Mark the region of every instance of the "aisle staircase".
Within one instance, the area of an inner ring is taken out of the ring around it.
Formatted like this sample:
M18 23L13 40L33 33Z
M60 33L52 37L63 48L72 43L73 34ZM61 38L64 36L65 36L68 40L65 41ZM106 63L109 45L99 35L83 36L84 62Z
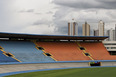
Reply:
M81 47L82 49L83 47L82 52L84 56L88 56L91 60L95 60L91 57L93 56L88 52L86 48L81 46L79 42L77 42L78 47L81 51Z

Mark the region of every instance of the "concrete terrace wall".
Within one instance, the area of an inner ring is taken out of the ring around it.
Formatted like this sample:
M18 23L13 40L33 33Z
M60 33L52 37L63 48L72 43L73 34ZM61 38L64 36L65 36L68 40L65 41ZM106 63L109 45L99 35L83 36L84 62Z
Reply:
M9 64L3 65L5 64L1 65L0 66L0 73L4 73L13 72L22 71L33 70L46 69L58 68L62 68L73 67L88 67L89 66L88 62L66 62L62 63L64 62L60 62L58 63L39 63L25 64Z
M46 69L61 68L69 68L74 67L72 68L77 67L90 67L89 64L90 62L94 62L92 61L60 61L58 62L47 62L37 63L39 62L35 63L1 63L0 66L0 74L4 73L15 72L22 71L35 70ZM95 62L100 62L103 64L100 66L116 66L116 60L98 60Z
M102 66L116 66L116 62L102 62Z

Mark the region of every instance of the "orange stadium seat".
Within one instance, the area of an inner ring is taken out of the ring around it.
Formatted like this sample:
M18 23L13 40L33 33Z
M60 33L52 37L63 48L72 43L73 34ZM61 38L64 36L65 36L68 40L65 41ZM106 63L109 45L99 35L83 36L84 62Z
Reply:
M90 43L80 43L81 46L86 48L86 52L90 53L92 56L94 60L116 60L116 56L114 56L110 55L106 48L104 46L101 42L95 43L96 42L92 42Z
M52 57L56 59L58 61L69 61L84 60L92 60L88 58L90 57L85 56L82 52L82 50L80 50L77 44L78 43L72 42L37 42L38 45L44 48L46 53L49 53L53 55Z

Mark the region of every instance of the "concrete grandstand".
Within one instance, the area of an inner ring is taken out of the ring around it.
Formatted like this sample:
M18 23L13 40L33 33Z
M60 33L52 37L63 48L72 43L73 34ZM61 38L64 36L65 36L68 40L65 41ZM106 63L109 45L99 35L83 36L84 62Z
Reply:
M0 70L4 70L0 72L1 73L13 72L20 71L33 70L42 69L57 68L74 67L78 67L101 66L115 66L116 62L116 56L114 55L110 55L102 43L102 39L103 40L109 37L107 36L97 36L99 37L91 36L75 36L57 35L45 35L31 34L27 34L9 33L0 33ZM21 69L18 69L19 68Z
M7 53L9 53L13 55L13 57L6 54L7 57L15 59L16 61L23 62L39 62L62 61L72 61L89 60L115 60L116 58L115 56L111 56L107 51L100 40L103 40L107 38L107 36L101 36L97 37L93 36L85 37L87 36L73 36L49 35L43 35L25 34L7 33L0 33L0 37L2 40L0 42L0 46L4 49L0 49L3 51ZM1 62L7 62L2 60ZM5 55L1 53L1 54L5 56Z

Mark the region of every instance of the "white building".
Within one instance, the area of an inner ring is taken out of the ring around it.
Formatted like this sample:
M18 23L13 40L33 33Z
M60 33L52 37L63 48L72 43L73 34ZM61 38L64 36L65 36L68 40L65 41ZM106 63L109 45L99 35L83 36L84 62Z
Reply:
M112 28L109 30L107 30L106 35L110 37L106 40L108 41L115 41L115 30L113 30Z
M115 37L114 38L116 42L116 23L115 25L115 31L114 35Z
M104 36L104 22L101 20L100 19L98 26L98 30L99 32L98 31L99 36Z
M82 32L83 36L90 36L90 26L86 21L84 25L83 23L83 28L82 29L83 31Z
M104 45L111 55L116 55L116 41L103 41L103 43Z
M68 35L73 36L77 36L78 34L78 24L77 23L73 18L72 21L68 22Z
M94 30L94 36L99 36L98 32L100 32L98 30Z
M115 34L116 30L113 30L113 41L116 41L116 37Z

